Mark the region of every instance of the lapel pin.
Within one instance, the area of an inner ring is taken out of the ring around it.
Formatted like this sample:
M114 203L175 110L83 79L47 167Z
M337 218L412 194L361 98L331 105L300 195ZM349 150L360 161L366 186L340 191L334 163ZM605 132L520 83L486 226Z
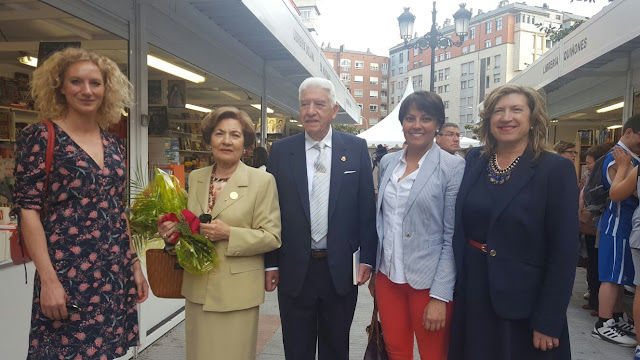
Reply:
M236 192L232 192L230 193L230 197L232 200L236 200L238 197L238 193Z
M344 156L342 156L341 159L342 162L345 162L346 161L346 157Z

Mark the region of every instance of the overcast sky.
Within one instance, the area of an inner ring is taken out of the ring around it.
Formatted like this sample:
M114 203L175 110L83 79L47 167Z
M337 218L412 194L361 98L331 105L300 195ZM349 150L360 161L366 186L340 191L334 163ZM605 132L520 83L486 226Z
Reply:
M433 2L429 0L320 0L320 21L317 39L318 45L330 43L334 49L344 44L346 49L364 51L368 48L376 55L388 56L388 49L400 42L397 18L403 11L403 7L411 7L411 11L416 17L414 31L420 36L424 35L431 27L431 13ZM592 16L610 3L606 0L596 0L596 4L582 2L577 0L572 3L568 0L519 0L530 5L541 6L545 2L553 9L565 11L584 16ZM437 21L440 26L447 17L453 20L453 15L459 8L458 4L465 0L441 0L436 3L437 11ZM480 8L485 12L498 8L499 0L466 0L467 8L472 9L474 17ZM512 0L509 3L517 2Z

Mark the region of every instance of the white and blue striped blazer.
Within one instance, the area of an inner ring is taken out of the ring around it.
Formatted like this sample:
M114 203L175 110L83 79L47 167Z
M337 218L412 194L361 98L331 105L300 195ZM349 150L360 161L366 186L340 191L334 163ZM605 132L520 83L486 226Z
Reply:
M443 150L434 142L422 165L410 191L402 228L403 239L404 269L407 281L413 289L430 289L430 294L443 299L452 300L456 276L456 270L452 246L452 239L454 228L456 198L464 172L465 162L461 157L452 155ZM400 161L402 151L394 153L382 157L378 174L377 223L378 244L376 270L379 266L384 238L384 210L382 206L384 193L393 171Z

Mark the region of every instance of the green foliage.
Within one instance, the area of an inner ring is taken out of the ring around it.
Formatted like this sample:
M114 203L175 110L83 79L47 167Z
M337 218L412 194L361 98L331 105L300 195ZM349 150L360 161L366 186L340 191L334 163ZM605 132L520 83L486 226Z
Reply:
M360 133L360 131L355 125L347 124L332 124L331 127L337 131L349 134L356 135Z
M465 130L471 130L473 133L474 134L473 139L477 139L479 134L479 132L478 134L479 129L478 125L472 124L465 124L464 126Z
M545 33L548 38L555 43L559 42L559 41L565 37L581 25L585 21L576 21L572 26L568 27L564 27L561 24L559 27L551 26L545 26L541 23L535 24L541 31Z

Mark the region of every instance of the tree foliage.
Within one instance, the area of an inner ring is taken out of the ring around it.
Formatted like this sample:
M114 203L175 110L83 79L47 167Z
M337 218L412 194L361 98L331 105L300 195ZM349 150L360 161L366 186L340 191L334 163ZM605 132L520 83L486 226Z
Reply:
M335 123L331 125L333 129L337 130L337 131L349 134L356 135L360 133L360 131L355 125L347 124L335 124Z
M566 27L562 25L558 27L553 26L549 25L550 26L545 26L541 23L536 24L536 28L537 27L554 43L558 42L569 34L574 30L580 26L584 21L580 20L575 22L572 26Z
M465 130L470 130L472 131L474 135L472 138L477 140L478 138L478 136L479 126L475 124L465 124L464 126Z

